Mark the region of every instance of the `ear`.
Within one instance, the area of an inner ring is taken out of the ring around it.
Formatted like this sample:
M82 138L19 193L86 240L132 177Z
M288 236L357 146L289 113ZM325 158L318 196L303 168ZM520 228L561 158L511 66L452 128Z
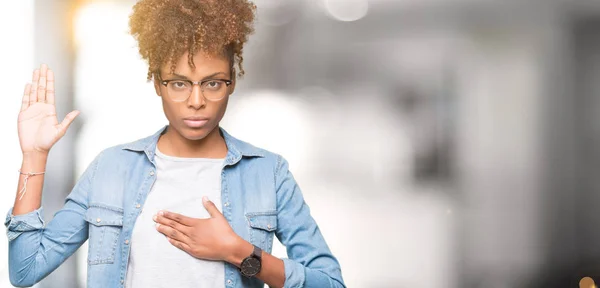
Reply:
M158 79L158 76L157 78L155 73L153 76L153 82L154 86L157 96L162 96L160 87L161 85Z

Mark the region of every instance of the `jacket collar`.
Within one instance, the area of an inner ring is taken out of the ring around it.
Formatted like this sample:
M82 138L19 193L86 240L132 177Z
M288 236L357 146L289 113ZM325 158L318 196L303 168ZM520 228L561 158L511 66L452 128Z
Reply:
M225 129L218 127L222 136L225 140L228 150L224 165L233 165L240 161L242 157L265 157L263 150L260 149L250 144L235 138L225 131ZM154 163L154 155L159 137L164 134L169 126L166 125L151 136L126 144L121 149L139 152L144 152L152 163Z

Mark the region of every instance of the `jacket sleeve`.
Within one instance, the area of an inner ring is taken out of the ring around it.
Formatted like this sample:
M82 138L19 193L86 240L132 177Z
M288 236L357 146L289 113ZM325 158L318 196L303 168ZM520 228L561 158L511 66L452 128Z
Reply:
M310 214L310 210L303 197L301 191L289 170L287 161L279 155L275 176L277 196L277 217L278 225L276 236L286 248L289 259L283 259L285 271L285 282L284 287L289 288L305 287L310 288L345 287L338 261L332 254L317 224Z
M57 212L46 227L42 215L42 208L23 215L12 215L12 207L8 212L5 223L9 244L9 276L11 284L18 287L24 287L31 286L39 282L57 268L81 246L88 238L88 223L83 219L88 206L87 198L98 162L99 155L88 167L65 200L63 208Z

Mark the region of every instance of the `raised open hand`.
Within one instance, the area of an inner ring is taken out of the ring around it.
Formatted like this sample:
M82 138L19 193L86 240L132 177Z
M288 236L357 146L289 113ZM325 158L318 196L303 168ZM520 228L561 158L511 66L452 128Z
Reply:
M51 148L59 139L63 137L70 125L79 113L79 111L73 111L69 113L61 123L58 123L55 106L54 75L52 71L44 64L40 70L36 69L33 73L32 83L26 85L22 100L21 110L18 117L18 133L21 147L23 154L36 153L43 153L47 154Z

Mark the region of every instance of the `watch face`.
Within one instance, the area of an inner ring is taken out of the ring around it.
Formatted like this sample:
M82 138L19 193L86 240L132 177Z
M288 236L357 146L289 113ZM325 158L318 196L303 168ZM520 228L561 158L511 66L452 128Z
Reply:
M241 264L241 265L240 269L243 274L247 276L254 276L259 273L261 268L261 264L260 260L257 259L252 257L249 257L244 260Z

